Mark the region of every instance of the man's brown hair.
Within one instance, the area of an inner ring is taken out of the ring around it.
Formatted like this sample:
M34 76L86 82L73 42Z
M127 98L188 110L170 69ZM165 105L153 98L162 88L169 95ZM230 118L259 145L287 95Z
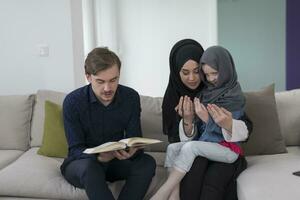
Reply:
M94 49L88 54L88 55L85 61L85 73L91 75L96 75L98 72L109 68L116 64L119 68L120 70L121 66L121 62L119 58L116 54L105 47L99 47Z

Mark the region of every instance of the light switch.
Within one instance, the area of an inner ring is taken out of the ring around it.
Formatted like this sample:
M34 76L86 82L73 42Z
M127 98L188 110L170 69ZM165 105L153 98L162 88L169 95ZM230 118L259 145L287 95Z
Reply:
M44 45L37 45L38 51L38 55L41 57L48 57L49 55L49 46L45 44L46 45L42 44Z

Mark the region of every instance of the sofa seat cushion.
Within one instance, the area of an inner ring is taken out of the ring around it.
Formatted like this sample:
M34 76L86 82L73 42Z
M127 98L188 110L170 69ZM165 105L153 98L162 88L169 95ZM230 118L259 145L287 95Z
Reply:
M166 154L165 152L145 152L150 155L155 159L157 167L158 166L164 167L164 165Z
M36 198L25 198L19 197L21 198L13 197L0 197L0 200L54 200L52 199L45 199L43 198L44 199Z
M0 150L0 169L1 169L8 165L14 161L21 155L25 152L18 150Z
M54 199L65 199L76 200L74 199L83 200L88 199L84 190L72 186L62 177L60 170L60 166L63 160L64 159L58 158L41 156L37 154L38 148L31 148L14 162L0 171L0 196L9 196ZM148 198L152 196L154 192L160 187L167 177L166 169L158 166L156 170L156 175L153 179L146 196ZM118 181L108 185L116 198L125 182L123 181ZM156 160L160 160L164 155L157 153L160 155L153 155Z
M286 199L293 200L298 200L300 196L300 177L291 174L296 171L300 171L300 147L298 146L296 147L288 147L288 153L284 154L269 155L251 156L247 157L248 164L248 168L238 177L238 192L239 200L269 200L267 199L278 200Z
M87 197L84 190L78 189L70 185L62 176L60 172L60 167L62 159L55 158L42 156L37 154L38 148L31 148L20 157L14 162L5 168L0 171L0 196L12 196L25 197L59 199L78 199L82 200L87 199Z

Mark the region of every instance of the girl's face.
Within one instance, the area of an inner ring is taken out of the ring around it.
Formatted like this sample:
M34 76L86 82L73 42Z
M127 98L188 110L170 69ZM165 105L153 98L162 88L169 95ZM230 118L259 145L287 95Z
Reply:
M217 71L207 64L203 64L202 67L202 69L206 78L208 82L215 86L217 85L218 78L219 74L218 71Z
M193 90L197 88L200 85L201 81L199 73L199 68L198 63L193 60L188 60L182 67L179 73L180 75L181 80L184 84L187 87Z

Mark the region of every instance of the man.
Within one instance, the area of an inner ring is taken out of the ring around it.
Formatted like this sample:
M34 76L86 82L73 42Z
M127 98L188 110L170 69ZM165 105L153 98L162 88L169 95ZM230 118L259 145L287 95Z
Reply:
M121 63L117 55L113 52L106 48L94 48L88 55L85 61L85 71L86 77L90 84L74 91L67 95L63 104L63 113L65 130L69 148L68 156L64 161L61 167L62 173L66 180L76 187L84 188L90 200L109 200L114 199L112 192L108 189L107 181L112 182L119 180L127 180L118 198L119 199L142 200L155 173L156 164L154 159L137 148L131 148L127 150L121 150L97 154L84 154L83 151L87 148L94 147L110 141L117 141L124 138L142 136L140 120L140 112L141 112L139 95L136 91L130 88L119 84L119 80Z

